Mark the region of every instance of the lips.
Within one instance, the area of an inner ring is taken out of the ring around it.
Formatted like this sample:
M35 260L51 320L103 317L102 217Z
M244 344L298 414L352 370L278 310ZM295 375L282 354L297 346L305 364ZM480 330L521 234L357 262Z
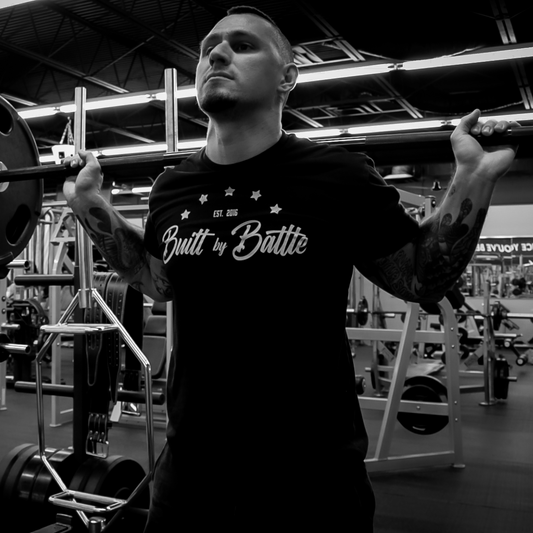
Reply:
M232 79L229 75L223 72L213 72L206 76L206 82L213 78L219 78Z

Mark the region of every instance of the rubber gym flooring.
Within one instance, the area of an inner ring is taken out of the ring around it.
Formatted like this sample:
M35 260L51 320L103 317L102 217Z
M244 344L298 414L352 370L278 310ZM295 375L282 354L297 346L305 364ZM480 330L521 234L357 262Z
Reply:
M465 467L461 469L440 466L403 471L370 473L377 499L375 533L533 533L533 366L529 364L521 367L514 364L514 356L499 349L513 366L510 373L519 379L510 385L508 399L490 407L479 406L484 397L479 393L461 395L462 427ZM6 399L7 409L0 412L0 459L21 443L37 443L37 430L34 395L21 393L8 389ZM110 430L111 454L120 454L136 460L146 467L145 427L119 423ZM397 423L391 453L400 455L422 453L441 450L439 440L446 431L430 436L420 436L409 432ZM71 424L50 428L47 414L46 442L48 446L60 448L71 445ZM371 454L374 450L381 423L381 412L364 410L364 416L370 438ZM358 373L363 374L370 361L370 348L358 345L355 360ZM164 440L164 429L155 428L156 453L161 450ZM367 375L367 389L364 395L372 395L372 389ZM348 531L358 531L356 525Z

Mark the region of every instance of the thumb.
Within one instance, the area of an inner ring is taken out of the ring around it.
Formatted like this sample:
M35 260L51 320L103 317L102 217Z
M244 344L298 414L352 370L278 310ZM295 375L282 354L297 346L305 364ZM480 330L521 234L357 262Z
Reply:
M481 111L479 109L475 109L474 111L467 115L462 118L456 129L457 129L461 132L466 133L470 133L470 130L477 124L479 119L481 115Z

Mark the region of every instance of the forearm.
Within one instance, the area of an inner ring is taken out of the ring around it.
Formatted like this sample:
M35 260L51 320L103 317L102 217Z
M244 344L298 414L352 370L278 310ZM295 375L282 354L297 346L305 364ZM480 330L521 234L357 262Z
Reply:
M458 171L445 198L436 213L421 224L420 239L416 244L415 263L415 278L414 289L419 297L442 297L464 271L474 254L490 204L495 183L485 179L463 175Z
M94 244L112 269L116 271L124 280L133 285L138 284L143 274L143 269L147 268L147 254L144 246L142 230L129 222L99 194L94 194L85 196L82 201L73 201L70 205L74 213L88 234Z
M377 261L383 280L386 280L387 290L404 299L411 301L439 301L465 270L473 255L485 220L494 187L494 182L470 176L459 170L456 175L445 198L436 212L421 223L417 239L403 248L395 254Z

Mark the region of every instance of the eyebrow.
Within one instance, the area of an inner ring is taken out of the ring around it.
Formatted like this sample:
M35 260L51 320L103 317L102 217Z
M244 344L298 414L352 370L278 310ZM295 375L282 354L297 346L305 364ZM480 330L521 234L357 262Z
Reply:
M204 48L205 44L213 41L221 39L223 35L229 32L214 32L216 33L211 33L204 38L200 43L200 51ZM232 38L236 38L243 37L257 39L256 35L254 33L244 30L231 30L228 35Z

